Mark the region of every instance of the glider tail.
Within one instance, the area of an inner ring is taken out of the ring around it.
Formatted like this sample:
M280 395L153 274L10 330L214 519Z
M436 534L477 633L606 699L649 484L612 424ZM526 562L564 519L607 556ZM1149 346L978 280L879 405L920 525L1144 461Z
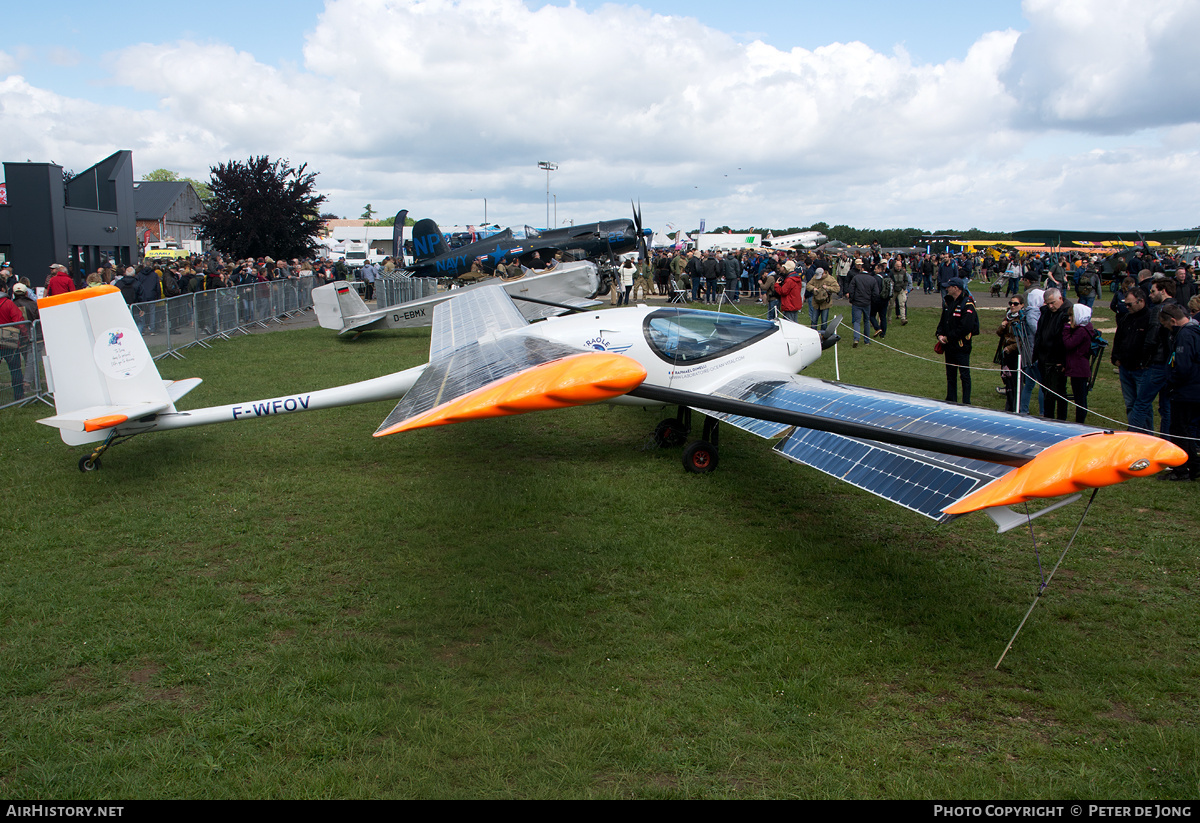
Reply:
M166 410L174 410L173 402L201 381L197 380L172 382L163 380L118 288L105 286L76 291L39 300L39 310L45 338L49 380L54 394L56 415L38 421L59 429L63 441L73 446L105 439L111 428Z
M368 307L358 294L355 288L345 281L324 285L313 290L312 295L316 316L321 327L340 332L351 326L354 319L369 312Z

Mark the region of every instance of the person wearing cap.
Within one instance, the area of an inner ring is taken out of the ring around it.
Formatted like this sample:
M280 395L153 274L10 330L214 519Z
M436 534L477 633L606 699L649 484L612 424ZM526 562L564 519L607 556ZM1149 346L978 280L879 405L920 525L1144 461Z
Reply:
M821 267L817 267L813 275L809 280L806 287L806 295L808 299L810 326L814 329L824 332L827 328L830 308L840 289L837 279Z
M942 347L945 358L947 382L946 402L958 402L958 383L960 378L962 385L962 403L969 405L971 397L971 378L969 364L973 336L979 335L979 322L975 306L966 290L966 283L960 278L951 278L945 283L946 293L941 318L936 331L937 341Z
M54 296L70 292L75 290L75 285L74 281L68 273L65 267L59 264L54 264L50 266L51 274L46 284L46 297Z
M40 319L36 299L30 295L29 286L23 282L17 282L13 287L13 301L17 307L21 310L26 320L32 322Z

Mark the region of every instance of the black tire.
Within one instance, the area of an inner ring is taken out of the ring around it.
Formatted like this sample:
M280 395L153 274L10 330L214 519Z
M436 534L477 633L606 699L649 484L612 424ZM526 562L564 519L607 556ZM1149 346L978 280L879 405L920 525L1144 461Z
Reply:
M102 467L99 458L93 459L90 454L84 456L79 460L78 467L80 471L85 473L99 470Z
M673 448L682 446L686 441L687 433L680 425L678 420L671 418L659 422L654 432L655 443L661 448Z
M610 286L608 282L603 282L597 290L592 296L592 299L594 299L608 295L610 290Z
M683 453L683 464L686 471L693 473L708 473L716 470L718 463L718 452L716 447L705 441L695 441L686 448Z

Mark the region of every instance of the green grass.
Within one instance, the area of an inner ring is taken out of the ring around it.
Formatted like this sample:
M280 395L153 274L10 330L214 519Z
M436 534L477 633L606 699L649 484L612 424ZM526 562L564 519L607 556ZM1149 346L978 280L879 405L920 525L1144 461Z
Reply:
M1 411L0 475L9 505L3 528L0 791L25 798L234 797L675 797L1186 798L1199 794L1195 487L1146 481L1105 490L1062 568L999 672L991 668L1034 595L1038 571L1027 533L1000 535L978 514L941 527L771 454L767 443L725 427L718 473L685 475L676 450L645 449L658 414L637 409L594 407L370 438L390 405L370 405L148 435L109 451L100 472L82 475L55 431L33 422L45 408ZM261 398L361 379L424 362L428 332L374 333L354 343L315 329L242 338L159 365L166 377L204 376L187 408ZM841 347L843 380L941 397L943 368L881 349ZM1047 569L1068 537L1081 508L1076 505L1037 521ZM886 342L930 355L935 312L923 309ZM1120 393L1106 368L1093 405L1118 411ZM1000 407L995 380L979 375L977 401ZM991 360L987 328L975 361ZM833 376L829 354L809 373Z

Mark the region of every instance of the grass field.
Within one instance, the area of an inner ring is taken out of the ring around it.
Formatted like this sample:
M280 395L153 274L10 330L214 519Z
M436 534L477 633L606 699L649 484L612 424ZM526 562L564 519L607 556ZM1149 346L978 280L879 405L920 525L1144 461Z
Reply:
M774 456L765 441L724 427L720 471L703 477L683 473L677 451L646 448L659 413L626 408L593 407L371 438L390 404L371 405L143 436L108 452L103 471L82 475L55 431L35 423L46 407L1 411L0 474L8 507L3 526L0 793L23 798L244 797L622 797L1193 798L1200 795L1196 486L1145 480L1102 491L1071 553L999 672L991 668L1036 592L1037 562L1027 532L996 535L989 519L977 514L942 527ZM376 332L354 342L314 329L240 338L159 366L166 377L204 376L186 408L255 399L362 379L424 362L429 332ZM841 347L842 380L941 397L943 367L884 350ZM1079 517L1081 503L1036 521L1044 568L1052 565ZM911 352L930 354L936 313L923 309L886 341ZM1092 405L1122 417L1116 377L1105 367ZM992 375L978 375L976 401L1002 407ZM985 334L974 361L989 361L994 339ZM833 376L831 352L810 374Z

